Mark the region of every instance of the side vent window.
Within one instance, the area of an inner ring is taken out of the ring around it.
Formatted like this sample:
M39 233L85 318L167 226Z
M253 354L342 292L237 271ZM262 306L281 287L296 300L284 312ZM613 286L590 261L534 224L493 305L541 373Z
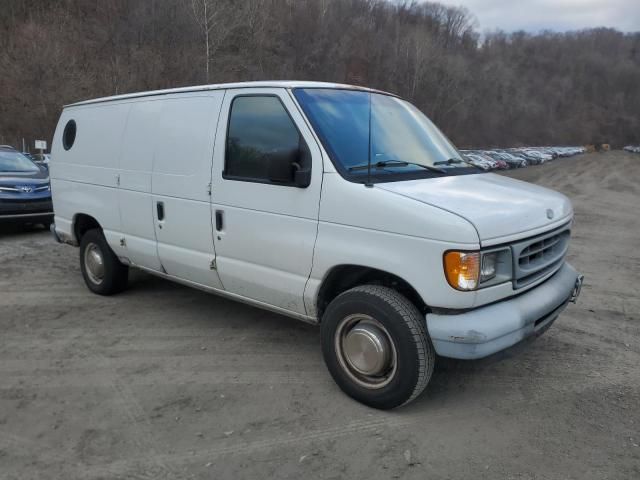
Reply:
M76 122L73 120L69 120L64 128L62 140L63 146L65 150L69 150L73 145L75 141L76 135Z

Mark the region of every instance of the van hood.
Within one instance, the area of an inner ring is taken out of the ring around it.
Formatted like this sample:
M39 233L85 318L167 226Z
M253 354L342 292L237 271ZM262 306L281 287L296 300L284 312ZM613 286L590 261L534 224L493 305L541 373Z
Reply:
M569 199L560 193L529 183L494 174L489 173L445 177L397 182L377 183L376 187L440 208L463 217L475 226L482 243L496 243L491 240L515 236L522 236L526 232L547 228L552 228L570 220L573 212Z

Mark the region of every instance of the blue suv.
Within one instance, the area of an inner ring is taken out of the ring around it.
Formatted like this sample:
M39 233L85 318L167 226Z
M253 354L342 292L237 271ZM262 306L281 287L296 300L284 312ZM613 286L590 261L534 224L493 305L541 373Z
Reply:
M0 151L0 223L10 221L24 223L39 223L48 228L53 220L53 210L48 169L43 166L38 166L31 160L13 148L1 146Z

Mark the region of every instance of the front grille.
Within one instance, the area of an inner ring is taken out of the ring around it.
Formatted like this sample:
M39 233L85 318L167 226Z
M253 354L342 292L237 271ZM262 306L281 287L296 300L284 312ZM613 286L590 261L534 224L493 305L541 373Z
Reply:
M0 192L10 193L14 193L18 194L25 193L41 192L44 191L49 190L49 184L37 186L28 186L32 190L25 192L20 186L16 185L10 186L12 185L2 186L0 188Z
M514 287L517 289L532 283L541 278L558 269L562 264L568 248L570 235L570 226L568 224L555 230L526 240L513 245L512 247L514 263Z

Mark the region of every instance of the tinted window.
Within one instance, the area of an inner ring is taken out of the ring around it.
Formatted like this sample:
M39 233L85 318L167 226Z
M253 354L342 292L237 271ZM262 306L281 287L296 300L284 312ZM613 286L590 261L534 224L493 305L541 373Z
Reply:
M269 159L275 157L292 161L284 160L285 166L298 160L300 152L307 151L306 146L292 120L279 99L274 96L241 96L234 99L231 106L227 138L224 176L227 178L274 183L286 183L289 179L286 174L273 177L273 167L269 170Z

